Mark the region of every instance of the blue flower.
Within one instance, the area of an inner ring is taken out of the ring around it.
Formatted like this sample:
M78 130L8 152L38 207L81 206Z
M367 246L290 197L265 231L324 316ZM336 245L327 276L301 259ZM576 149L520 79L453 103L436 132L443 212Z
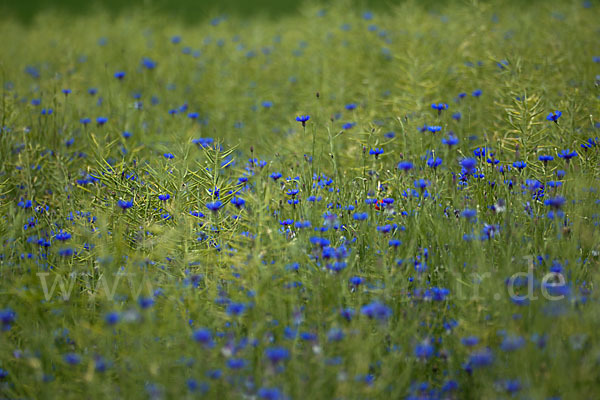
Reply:
M283 347L270 347L272 348L267 348L265 351L265 356L269 359L271 363L276 364L277 364L282 361L288 360L290 358L290 354L288 349Z
M527 164L523 161L517 161L512 164L514 168L518 168L516 169L521 170L525 168Z
M438 157L432 157L428 159L427 160L427 166L431 167L432 168L436 168L442 165L442 159Z
M479 342L479 338L476 336L469 336L461 339L461 343L465 346L470 347L476 346Z
M369 152L370 155L374 155L376 159L382 154L384 153L384 150L380 148L373 148L375 149L371 149Z
M211 347L213 346L212 334L210 330L206 328L198 328L193 332L192 336L193 340L206 346Z
M105 317L105 322L109 325L114 325L119 322L120 318L120 314L117 312L112 311L114 312L109 312Z
M361 313L371 319L376 319L381 321L389 319L392 315L392 309L386 305L382 303L377 301L373 301L372 303L365 305L361 307Z
M125 210L132 207L133 205L133 201L131 200L128 201L124 200L119 200L118 202L118 206L124 210Z
M227 306L226 311L226 313L231 316L238 316L242 314L245 310L247 306L243 303L231 303Z
M422 359L426 359L432 357L434 353L434 348L432 344L431 344L429 340L424 340L424 341L416 345L414 349L414 353L415 357Z
M560 196L556 196L548 199L544 201L545 206L549 206L554 209L560 209L566 201L565 197Z
M15 319L16 319L16 315L15 311L9 308L5 308L7 309L0 310L0 322L2 330L3 331L7 331L11 329L11 324L14 323Z
M454 134L450 133L449 132L449 136L446 138L442 138L442 144L444 144L448 146L449 147L451 147L458 144L459 143L459 139Z
M119 71L114 74L114 77L120 80L121 80L125 77L126 73L122 71Z
M56 239L60 241L65 241L71 238L71 234L65 231L61 230L56 234L55 239Z
M104 117L98 117L96 120L97 125L99 126L103 126L108 120L108 118Z
M398 163L397 168L406 172L414 168L414 166L412 162L408 161L402 161Z
M441 111L449 109L448 108L448 104L444 103L440 103L436 104L434 103L430 106L434 109L438 111L438 115L439 113L440 115Z
M244 368L247 364L246 360L237 358L231 358L227 360L226 364L228 368L233 369L240 369Z
M474 97L480 97L482 94L482 90L478 89L474 91L473 90L472 95Z
M468 366L472 368L489 366L493 363L494 359L493 352L488 348L484 348L486 349L477 350L471 353L469 357Z
M350 110L349 111L356 109L357 105L353 103L348 103L350 104L345 105L346 110Z
M280 400L284 398L284 397L281 392L278 388L269 388L263 387L258 390L257 394L259 398L267 400Z
M159 194L158 196L159 200L164 201L165 201L169 200L171 196L167 193L168 194Z
M362 212L364 213L354 213L353 215L353 219L359 221L366 220L368 217L368 213L366 212Z
M296 117L296 121L301 122L303 127L307 126L306 125L306 123L310 118L310 116L306 115L304 116L298 116Z
M419 179L414 181L414 186L416 189L423 190L431 184L432 183L428 180L423 179Z
M81 358L78 354L74 353L66 353L63 358L66 363L70 365L76 365L80 363L81 362Z
M503 351L507 351L507 352L516 350L524 346L526 342L524 338L520 336L506 336L503 340L500 346L500 347Z
M476 170L475 169L477 162L475 159L471 158L465 158L460 161L460 164L463 168L467 174L472 173Z
M574 151L569 150L571 149L565 149L558 153L558 157L568 161L572 158L576 157L578 154Z
M539 161L541 161L545 164L550 161L553 161L554 159L554 157L550 155L541 155L538 157Z
M545 118L549 121L551 121L557 123L558 119L562 116L562 112L557 110L558 111L552 112Z
M154 305L155 301L152 297L147 297L141 296L138 298L138 302L139 306L143 309L146 309L151 307Z

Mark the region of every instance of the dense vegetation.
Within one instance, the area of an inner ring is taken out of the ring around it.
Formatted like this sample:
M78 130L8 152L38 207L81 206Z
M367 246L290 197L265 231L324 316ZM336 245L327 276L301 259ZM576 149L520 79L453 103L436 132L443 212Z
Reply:
M0 132L0 394L9 398L193 398L325 399L394 398L429 399L551 398L580 399L600 396L599 295L594 286L599 277L600 79L599 6L591 3L550 1L530 3L450 3L431 10L409 1L384 13L346 6L310 7L277 19L215 16L195 25L140 10L117 16L102 13L73 17L45 11L29 26L5 17L0 24L2 90Z

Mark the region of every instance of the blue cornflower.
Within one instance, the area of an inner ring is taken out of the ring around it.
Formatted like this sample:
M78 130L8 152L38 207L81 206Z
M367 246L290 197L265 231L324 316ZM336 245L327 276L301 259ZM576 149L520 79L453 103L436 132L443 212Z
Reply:
M71 89L62 89L62 93L66 96L72 92Z
M151 307L154 305L155 301L152 297L148 297L140 296L138 299L138 304L142 309L146 309Z
M164 153L163 156L164 157L167 159L174 159L175 156L171 153Z
M382 154L384 153L384 150L380 148L373 148L375 149L371 149L369 152L370 155L374 155L376 159Z
M258 390L257 394L259 398L266 400L279 400L284 399L284 397L280 390L277 388L269 388L263 387Z
M342 129L347 130L352 129L355 125L356 127L356 123L354 122L349 122L342 125Z
M243 198L238 197L234 197L231 201L231 202L235 207L239 209L243 207L245 207L244 206L246 202Z
M120 80L121 80L125 77L126 73L122 71L119 71L114 74L114 77Z
M480 97L482 94L482 90L478 89L474 91L473 90L472 95L474 97Z
M306 123L310 118L309 114L304 116L298 116L296 117L296 121L301 122L303 127L307 126L306 125Z
M390 246L396 248L402 244L402 242L400 240L396 239L390 239L388 243L389 245Z
M90 123L91 121L91 119L89 118L81 118L80 121L80 123L84 125L84 126Z
M345 106L346 110L350 110L349 111L356 109L357 105L354 103L350 103Z
M96 122L98 126L103 126L108 120L108 118L104 117L97 117Z
M78 354L74 353L66 353L63 358L66 363L72 365L76 365L80 363L81 362L81 358Z
M503 340L500 346L500 347L503 351L507 351L507 352L516 350L524 346L526 342L524 338L520 336L508 336L503 339Z
M432 157L427 160L427 165L430 167L435 169L436 168L442 164L442 159L438 157Z
M440 126L427 126L427 130L430 132L435 133L441 131L442 127Z
M118 202L118 206L124 210L132 207L133 205L133 201L131 200L128 201L124 200L119 200Z
M525 168L527 164L523 161L517 161L512 164L514 168L518 168L516 169L521 170Z
M479 338L476 336L469 336L461 339L461 343L465 346L469 347L476 346L479 342Z
M216 201L207 203L206 206L209 210L213 212L217 212L223 205L223 203L219 200Z
M353 215L353 219L359 221L365 220L368 218L368 214L367 212L363 212L361 213L354 213Z
M397 168L406 172L414 168L414 166L412 162L408 161L402 161L398 163Z
M477 162L475 159L471 158L465 158L460 161L460 164L464 169L467 174L472 173L475 171L476 166Z
M11 324L14 323L15 319L16 319L16 315L15 311L9 308L5 308L7 309L0 310L0 318L1 330L3 331L7 331L11 329Z
M197 328L192 334L192 336L193 340L206 346L212 346L213 342L212 338L212 334L210 330L206 328Z
M493 352L488 348L483 349L472 352L469 357L468 366L472 368L488 366L492 364L494 360Z
M414 186L416 189L423 190L431 184L432 183L428 180L423 179L419 179L414 181Z
M545 164L550 161L553 161L554 159L554 157L550 155L541 155L538 157L539 161L541 161Z
M149 58L145 57L144 57L141 62L142 66L150 70L155 68L157 64L156 62Z
M120 318L120 314L117 312L112 311L114 312L109 312L105 317L105 322L109 325L114 325L119 322Z
M372 319L377 319L382 321L386 320L392 316L392 309L386 305L382 303L377 301L373 301L372 303L365 305L361 307L361 313Z
M159 200L164 201L165 201L169 200L171 196L167 193L168 194L162 194L158 195Z
M447 138L442 138L442 144L444 144L448 146L449 147L451 147L458 144L459 142L459 138L451 133L450 132Z
M358 286L364 282L365 282L365 278L357 276L352 276L354 277L349 278L349 283L354 286Z
M348 321L351 321L355 313L355 310L351 308L344 308L340 310L340 316L341 316Z
M243 303L230 303L227 307L226 309L226 313L231 316L236 316L240 315L245 311L246 307L247 306Z
M192 119L193 120L197 119L199 117L199 113L195 112L191 112L187 114L188 118Z
M345 335L342 329L335 327L333 328L332 328L328 331L327 336L328 341L340 341L344 339Z
M572 158L576 157L577 155L578 154L574 151L569 150L571 149L565 149L558 153L558 157L563 159L567 161L567 162Z
M56 234L55 239L56 239L60 241L65 241L71 238L71 234L65 231L61 230Z
M545 118L549 121L551 121L557 123L558 119L562 116L562 112L557 110L558 111L552 112Z
M434 103L430 106L434 109L437 110L439 116L443 110L447 110L448 108L448 104L444 103L440 103L436 104Z
M415 357L422 359L426 359L432 357L434 353L434 346L431 344L429 340L425 340L422 342L417 344L414 349L414 353Z
M233 369L241 369L245 367L247 363L246 360L242 359L234 358L229 358L226 363L228 368Z
M288 360L290 357L290 353L288 349L284 347L270 347L272 348L267 348L265 351L265 355L273 364L277 364L282 361Z
M74 255L75 253L73 249L69 247L65 247L67 248L60 249L58 252L59 255L63 257L70 257Z
M556 196L548 199L544 201L545 206L549 206L554 209L559 209L563 206L566 201L565 197L560 196Z
M465 209L461 214L461 216L469 220L477 216L477 211L473 209Z

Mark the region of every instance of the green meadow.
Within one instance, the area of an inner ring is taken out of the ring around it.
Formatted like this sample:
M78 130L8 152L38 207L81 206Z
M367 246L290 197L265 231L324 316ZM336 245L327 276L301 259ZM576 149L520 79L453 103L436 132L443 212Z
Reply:
M600 395L600 296L594 285L600 277L600 3L550 0L525 2L493 1L403 2L370 8L355 2L293 4L283 12L186 12L137 5L113 11L98 8L77 12L46 6L25 20L17 7L0 16L0 370L0 399L193 399L597 399Z

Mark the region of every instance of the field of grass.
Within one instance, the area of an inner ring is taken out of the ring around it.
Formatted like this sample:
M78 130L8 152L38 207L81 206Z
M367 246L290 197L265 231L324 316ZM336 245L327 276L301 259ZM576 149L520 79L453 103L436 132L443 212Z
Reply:
M580 1L510 2L450 2L426 8L410 0L383 13L339 2L325 7L309 4L279 18L213 15L194 24L139 8L116 15L100 12L75 17L44 10L29 26L7 16L1 20L0 82L0 398L223 399L598 399L600 395L600 295L594 286L600 277L600 4Z

